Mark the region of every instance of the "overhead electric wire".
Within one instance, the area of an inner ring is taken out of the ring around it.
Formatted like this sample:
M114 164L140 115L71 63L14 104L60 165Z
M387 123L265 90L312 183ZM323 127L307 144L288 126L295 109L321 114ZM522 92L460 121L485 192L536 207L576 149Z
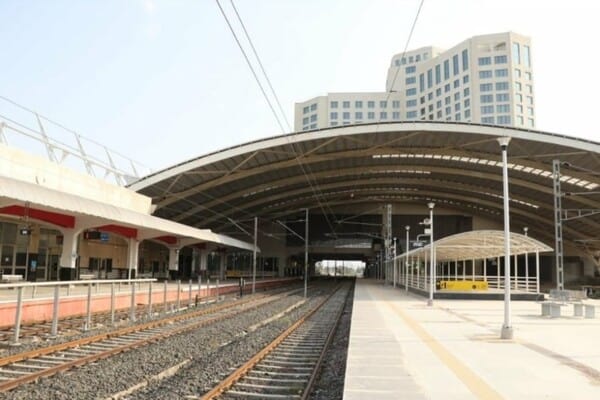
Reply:
M257 75L230 22L219 1L220 0L215 0L226 22L252 73L276 120L281 129L282 133L286 133L276 112L270 100L267 95L265 90ZM292 150L300 167L312 190L316 200L323 213L332 232L336 233L324 207L319 198L315 185L318 186L318 182L313 183L308 175L296 150L295 145L291 143ZM230 0L241 23L244 31L249 41L257 59L262 69L262 64L258 55L252 43L248 33L244 26L240 16L235 7L232 0ZM262 71L276 99L278 99L265 71L263 67ZM323 196L319 188L320 195Z

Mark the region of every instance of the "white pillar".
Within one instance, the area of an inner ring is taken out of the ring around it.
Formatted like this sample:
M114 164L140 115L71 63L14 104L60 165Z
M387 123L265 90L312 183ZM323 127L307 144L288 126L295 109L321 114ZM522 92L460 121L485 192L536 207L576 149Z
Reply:
M457 281L458 281L458 261L459 260L455 259L455 263L454 264L455 268L454 270L455 274L453 275L455 275L454 280Z
M169 255L168 270L170 271L174 271L174 272L178 271L179 265L179 248L177 247L169 247Z
M483 273L484 281L487 282L487 258L484 258L483 263Z
M222 282L223 281L225 280L226 272L226 263L227 255L224 251L223 253L220 253L220 259L219 274L219 278Z
M475 261L476 260L472 259L472 281L476 280L475 279Z
M63 236L63 240L62 251L60 259L60 267L65 268L76 269L77 249L78 238L80 232L73 229L63 229L62 232Z
M128 258L127 262L128 272L128 279L132 279L132 271L135 271L135 277L137 278L138 261L139 255L139 246L140 242L135 238L128 238Z
M497 289L500 289L500 258L498 255L497 260Z
M514 287L516 291L518 288L518 263L517 254L514 254L514 278L515 280Z
M540 292L540 283L539 264L539 251L536 251L536 293L539 294Z
M462 280L465 281L466 279L466 260L462 260Z

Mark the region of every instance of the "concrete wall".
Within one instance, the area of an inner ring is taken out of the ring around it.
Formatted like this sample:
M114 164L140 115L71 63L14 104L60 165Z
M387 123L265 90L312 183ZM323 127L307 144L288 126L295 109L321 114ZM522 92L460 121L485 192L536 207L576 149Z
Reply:
M51 189L94 200L149 215L151 211L151 199L128 189L107 183L97 178L77 172L44 159L4 145L0 144L0 175L45 187Z

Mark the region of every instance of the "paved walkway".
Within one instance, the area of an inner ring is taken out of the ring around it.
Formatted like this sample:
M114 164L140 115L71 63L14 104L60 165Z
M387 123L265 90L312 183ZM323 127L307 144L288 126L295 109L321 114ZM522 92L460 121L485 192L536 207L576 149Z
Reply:
M499 340L499 334L503 319L503 301L436 300L433 307L427 307L426 299L408 294L400 288L383 287L382 283L369 280L357 280L354 303L344 396L346 400L367 399L600 399L600 316L590 320L572 316L572 306L562 308L566 317L556 318L541 317L539 303L524 301L512 302L512 321L515 340ZM600 300L588 301L597 305L597 313L600 314Z

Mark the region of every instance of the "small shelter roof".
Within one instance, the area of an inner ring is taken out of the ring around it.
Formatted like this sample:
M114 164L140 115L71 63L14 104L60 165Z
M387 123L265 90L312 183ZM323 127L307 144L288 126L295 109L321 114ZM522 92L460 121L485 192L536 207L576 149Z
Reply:
M504 231L494 230L475 230L454 235L448 236L438 240L434 240L434 249L437 262L469 260L500 257L505 255L504 244ZM522 234L510 232L510 255L516 255L540 252L549 252L554 250L552 248L533 238ZM430 244L423 247L411 250L407 253L411 257L418 257L423 259L429 256L430 250ZM401 259L406 256L406 252L396 257Z

